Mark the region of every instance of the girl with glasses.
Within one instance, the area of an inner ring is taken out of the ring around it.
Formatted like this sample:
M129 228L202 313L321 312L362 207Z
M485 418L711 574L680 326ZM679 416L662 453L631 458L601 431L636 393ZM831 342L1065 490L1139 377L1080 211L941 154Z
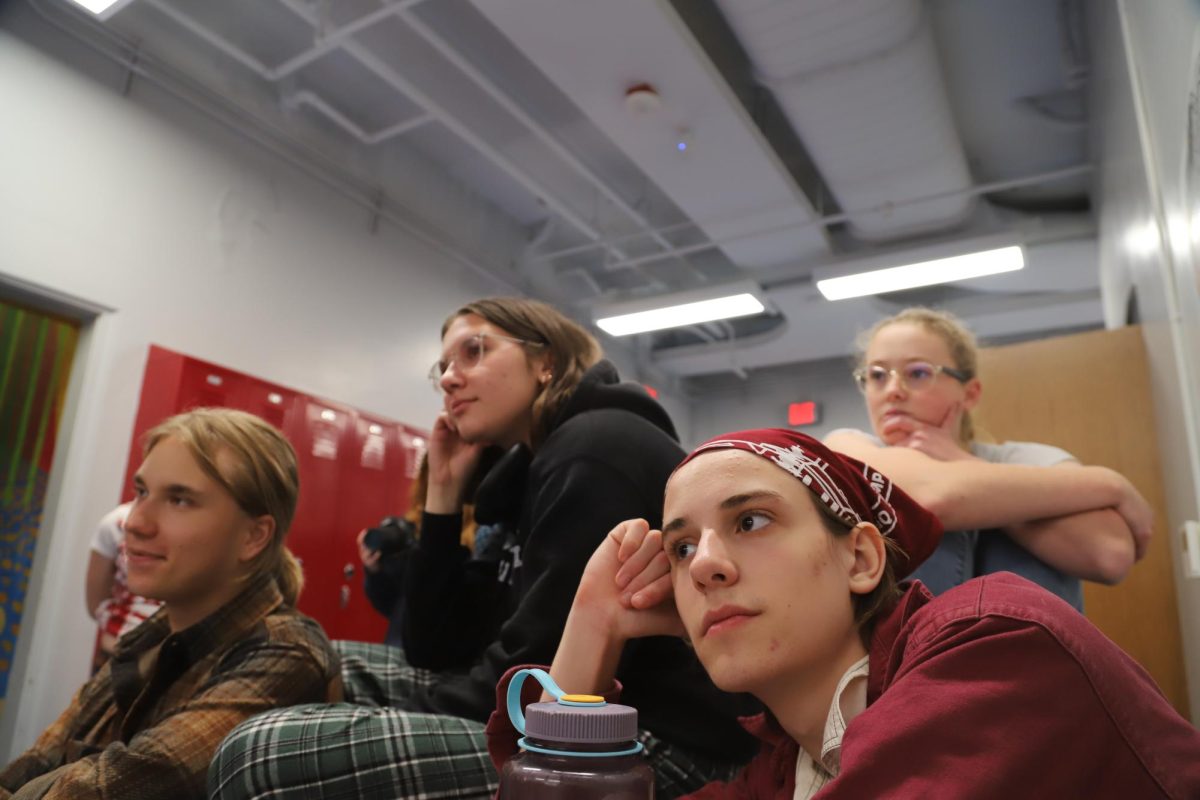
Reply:
M612 526L630 517L658 520L665 481L682 456L669 415L639 385L622 383L590 333L544 303L514 298L489 298L463 306L448 317L441 331L441 355L430 373L444 401L434 425L427 454L429 474L419 538L404 575L403 651L389 674L390 708L335 707L269 715L242 729L225 745L215 779L224 796L489 797L499 779L487 756L483 725L494 705L496 681L514 664L552 659L585 564ZM644 743L659 777L661 797L675 797L733 770L753 754L753 741L735 720L754 705L717 691L682 641L662 638L630 646L618 670L629 697L641 708ZM472 559L459 542L463 504L473 499L480 524L502 524L508 536L499 564ZM436 672L465 652L475 654L467 672ZM471 485L485 465L485 450L502 453L472 493Z
M1032 580L1082 610L1081 578L1111 584L1120 581L1145 550L1152 530L1152 511L1128 480L1106 468L1081 466L1069 453L1049 445L1013 441L995 444L978 441L971 413L983 391L976 373L977 348L973 334L955 317L945 312L913 307L883 320L860 337L856 380L863 392L872 427L871 433L845 429L832 432L824 441L834 449L867 462L885 472L917 500L937 514L947 531L938 549L915 574L935 595L978 575L1007 570Z
M667 483L661 530L635 519L617 526L588 562L550 672L562 690L629 702L613 672L625 651L642 637L672 635L689 640L705 670L722 690L753 693L768 711L742 721L760 740L760 753L732 781L710 783L691 796L699 800L829 800L957 798L1200 798L1200 733L1171 707L1145 671L1066 603L1011 573L978 578L934 598L918 581L903 581L936 546L942 530L938 520L877 471L792 430L767 429L727 433L704 443L682 462ZM497 709L488 725L490 753L500 765L517 753L518 741L505 704L511 673L499 685ZM537 690L523 693L524 703L537 701Z

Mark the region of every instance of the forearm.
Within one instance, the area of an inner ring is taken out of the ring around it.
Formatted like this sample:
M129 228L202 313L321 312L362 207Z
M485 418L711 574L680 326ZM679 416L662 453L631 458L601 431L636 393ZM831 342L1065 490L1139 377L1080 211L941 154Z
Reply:
M1042 561L1066 573L1085 580L1114 585L1124 578L1134 563L1135 549L1133 536L1121 516L1111 509L1103 509L1025 523L1009 527L1004 531Z
M615 680L617 668L625 642L615 634L609 615L585 603L575 602L570 612L549 673L566 693L587 694L601 694L609 690Z
M1027 522L1114 507L1121 503L1123 486L1121 477L1107 468L1074 466L1069 469L1011 464L995 464L980 460L941 462L917 451L901 447L879 447L862 437L844 434L829 439L827 443L836 450L863 461L882 472L913 498L936 514L947 530L964 530L984 528L1005 528Z

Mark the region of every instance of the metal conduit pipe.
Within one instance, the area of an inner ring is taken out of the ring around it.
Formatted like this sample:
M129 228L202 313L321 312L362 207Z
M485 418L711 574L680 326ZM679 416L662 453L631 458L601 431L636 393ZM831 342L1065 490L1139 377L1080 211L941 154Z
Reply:
M151 4L229 55L269 80L278 81L340 46L346 39L393 15L398 15L420 36L503 108L525 126L560 158L664 248L672 248L671 242L655 231L645 217L614 191L585 164L459 53L445 40L409 10L424 0L400 0L369 13L322 36L315 46L274 68L267 67L209 31L194 25L193 21L158 0L148 0ZM373 144L370 136L360 136L366 143Z
M410 119L373 132L366 131L359 125L330 104L317 94L308 90L301 90L285 97L284 104L291 107L309 107L324 115L345 131L367 145L374 145L403 134L433 120L432 115L422 114Z
M129 56L137 51L131 44L107 27L81 15L72 14L72 22L90 27L90 35L82 33L47 10L40 0L27 0L28 4L47 24L163 90L176 99L248 140L354 203L473 272L488 283L510 293L523 294L525 290L480 264L457 247L415 225L380 202L377 190L359 183L333 162L261 124L255 130L245 124L247 115L223 97L179 74L147 55L141 53L135 60ZM100 43L99 38L105 38L116 52Z
M250 54L231 44L222 37L175 8L159 0L142 0L146 5L156 10L200 39L257 74L264 77L269 70L267 66Z
M666 258L685 255L719 247L725 243L781 231L817 225L828 225L843 222L854 215L886 212L894 208L960 196L975 196L991 192L1065 179L1090 172L1094 167L1090 163L1018 178L991 182L970 187L908 198L867 208L850 210L785 225L777 225L751 230L721 238L717 240L674 248L670 251L637 257L604 265L611 269L638 266ZM544 261L583 251L600 245L580 245L538 256L532 260ZM658 229L661 231L676 229L700 223L690 222ZM638 236L635 234L620 240Z
M396 71L370 52L348 40L351 34L359 32L397 12L410 2L406 0L403 4L380 9L330 34L336 40L336 45L318 45L307 53L311 55L310 61L338 46L368 70L419 106L429 115L478 151L530 193L544 201L549 208L618 260L626 258L626 253L614 246L603 244L603 234L566 206L532 178ZM257 74L263 80L275 82L277 72L185 14L157 0L144 1L199 38ZM295 0L279 0L284 7L316 29L320 21L311 10ZM335 119L335 123L342 125L342 121Z
M316 46L276 68L271 68L177 9L159 0L143 0L145 4L155 9L208 44L265 79L276 81L334 49L348 36L396 13L398 9L393 5L372 13L323 37ZM424 114L373 133L368 132L317 94L309 90L302 90L284 98L285 104L294 107L306 106L319 112L347 133L367 145L374 145L403 134L434 119L431 115ZM403 0L408 6L421 0Z
M556 213L589 238L599 243L603 243L604 235L555 197L524 171L414 85L405 77L370 51L352 42L345 42L342 46L343 50L367 69L436 118L439 122L490 160L535 197L539 197ZM318 21L313 13L298 0L279 0L283 5L315 28ZM625 252L613 246L600 244L618 259L626 258Z
M674 245L653 228L649 221L610 187L572 152L568 149L541 124L535 120L479 70L462 56L446 41L410 11L401 11L400 16L414 31L469 78L492 99L524 125L543 143L578 174L590 183L608 200L634 222L659 245L666 249L672 249Z
M419 3L424 0L396 0L385 4L380 8L336 29L321 34L313 47L291 58L276 67L269 69L264 77L276 81L288 76L334 50L350 37L403 10Z

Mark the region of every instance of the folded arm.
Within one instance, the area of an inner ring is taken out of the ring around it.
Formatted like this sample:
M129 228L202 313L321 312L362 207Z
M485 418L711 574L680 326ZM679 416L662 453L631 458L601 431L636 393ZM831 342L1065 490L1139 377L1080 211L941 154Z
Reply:
M1128 526L1116 511L1110 508L1084 512L1019 524L1005 528L1006 533L1041 560L1071 575L1087 580L1111 585L1119 582L1126 576L1136 560L1135 542Z
M897 485L938 516L947 530L1004 529L1046 563L1078 576L1114 582L1128 570L1131 549L1133 559L1141 558L1153 527L1152 510L1128 480L1114 471L1103 467L1068 464L1041 466L991 463L976 459L943 462L911 448L879 446L861 434L843 431L827 436L826 443L834 449L865 462L887 474Z

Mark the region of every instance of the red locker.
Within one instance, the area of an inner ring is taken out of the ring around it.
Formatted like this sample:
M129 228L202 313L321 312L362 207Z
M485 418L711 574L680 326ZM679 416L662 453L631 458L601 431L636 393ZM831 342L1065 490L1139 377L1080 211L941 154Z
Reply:
M304 396L299 402L300 413L296 415L297 425L286 432L296 449L301 475L301 492L296 515L289 538L289 544L305 568L306 587L298 604L299 609L322 622L330 638L341 638L338 614L342 564L339 541L345 535L339 523L341 496L344 486L342 460L352 447L354 415L351 410Z
M287 543L304 567L306 587L298 603L300 610L320 621L331 638L382 641L388 622L371 608L362 591L362 571L355 540L358 532L390 514L401 515L408 507L409 488L425 436L422 431L371 415L365 415L343 404L310 397L294 390L156 346L150 347L122 498L132 498L132 476L141 461L142 435L169 415L198 406L227 406L252 412L280 428L296 450L300 469L300 497Z
M404 471L403 455L395 445L399 439L399 425L359 414L356 420L352 449L341 462L344 485L339 522L340 533L336 538L337 555L343 571L339 595L338 627L344 638L366 641L380 641L386 632L387 621L371 607L364 594L362 565L358 557L356 538L361 529L377 525L382 518L407 507L409 480Z

